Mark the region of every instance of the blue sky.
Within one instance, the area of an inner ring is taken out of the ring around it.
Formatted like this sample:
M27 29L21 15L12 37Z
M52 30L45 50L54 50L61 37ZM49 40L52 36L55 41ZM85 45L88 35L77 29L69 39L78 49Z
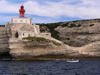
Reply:
M14 17L19 17L19 10L21 5L23 4L25 8L26 12L25 13L25 17L29 17L33 19L33 23L47 23L60 22L71 21L76 20L89 19L100 18L100 0L0 0L0 24L5 24L5 22L11 22L11 18Z

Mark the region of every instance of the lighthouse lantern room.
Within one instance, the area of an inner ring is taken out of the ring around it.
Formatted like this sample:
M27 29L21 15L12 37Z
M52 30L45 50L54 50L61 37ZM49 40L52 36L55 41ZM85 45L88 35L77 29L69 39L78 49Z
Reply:
M24 17L25 10L23 4L19 10L20 13L20 17Z

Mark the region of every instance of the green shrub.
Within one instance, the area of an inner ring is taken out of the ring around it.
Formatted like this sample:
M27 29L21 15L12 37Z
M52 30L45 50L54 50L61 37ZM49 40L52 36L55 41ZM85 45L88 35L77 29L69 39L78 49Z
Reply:
M23 40L28 39L26 40L38 41L48 41L48 40L42 37L26 37L24 38L23 39Z
M53 41L52 40L53 44L55 44L57 46L61 46L61 44L57 42Z
M67 38L67 40L70 40L70 38Z
M81 24L80 24L75 27L81 27Z
M69 23L65 23L67 24L63 24L62 27L64 27L68 26Z
M74 24L69 24L71 25L67 27L73 28L71 27L80 27L82 25L80 24L78 25Z
M58 22L60 23L54 23L42 24L37 24L40 25L40 29L42 26L46 26L50 31L52 37L56 39L60 40L60 38L58 34L60 34L54 29L61 25L62 22ZM45 30L41 30L41 32L43 31Z
M27 37L23 38L23 40L27 39L25 40L37 41L43 41L47 42L50 41L57 46L60 46L61 44L51 40L46 39L42 37Z
M83 21L88 21L92 19L87 19L89 20L80 20Z
M94 26L94 24L89 25L92 26Z
M0 27L5 27L5 25L0 25Z
M44 29L40 29L41 32L45 32L45 30Z
M71 21L74 22L78 22L80 20L74 20L76 21Z
M71 27L76 27L76 25L74 24L72 24L68 27L73 28Z

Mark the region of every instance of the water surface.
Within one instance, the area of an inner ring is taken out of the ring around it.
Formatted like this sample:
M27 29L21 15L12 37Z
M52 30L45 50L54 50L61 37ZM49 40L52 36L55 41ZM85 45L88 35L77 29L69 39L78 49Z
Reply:
M65 61L67 60L52 60L46 61L48 60L42 61L0 61L0 75L100 75L100 59L82 59L84 60L80 60L80 62L76 63L69 63Z

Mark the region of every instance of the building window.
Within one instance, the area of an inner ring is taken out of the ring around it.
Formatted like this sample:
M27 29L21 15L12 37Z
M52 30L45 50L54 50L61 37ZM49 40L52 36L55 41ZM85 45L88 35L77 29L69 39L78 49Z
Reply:
M15 23L17 23L17 20L15 20Z
M50 34L45 34L48 35Z
M28 37L30 37L30 34L28 34Z

